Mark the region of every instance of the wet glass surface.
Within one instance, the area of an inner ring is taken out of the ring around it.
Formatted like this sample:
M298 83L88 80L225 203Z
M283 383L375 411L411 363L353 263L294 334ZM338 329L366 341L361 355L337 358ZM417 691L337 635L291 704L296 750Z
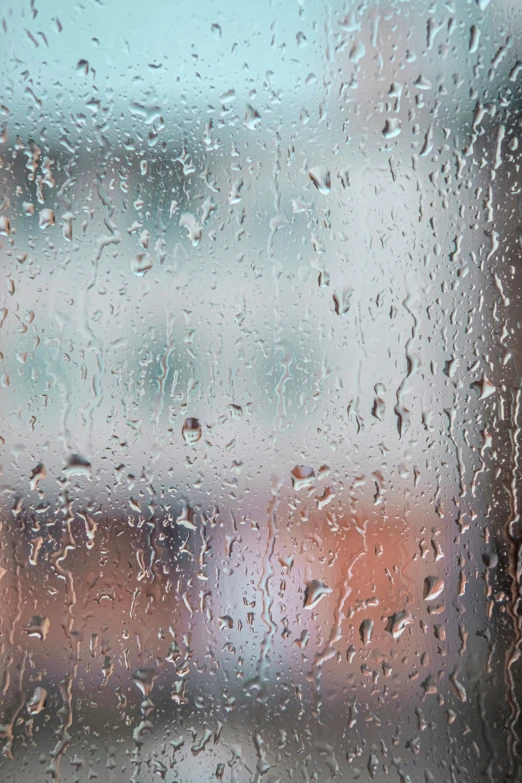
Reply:
M522 7L518 0L375 2L161 2L1 0L0 181L0 255L3 270L0 313L0 781L135 783L390 781L421 783L522 780L521 745L521 326L520 108L522 104Z

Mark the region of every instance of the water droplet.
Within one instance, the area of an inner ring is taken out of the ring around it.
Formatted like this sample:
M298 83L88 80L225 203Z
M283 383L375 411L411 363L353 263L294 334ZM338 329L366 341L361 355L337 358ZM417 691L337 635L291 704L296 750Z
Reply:
M321 194L326 195L331 191L331 177L330 172L326 166L315 166L309 170L309 177L317 189Z
M135 671L132 675L132 677L136 684L142 692L145 697L148 697L153 687L154 682L158 675L155 669L145 667L147 668L141 668Z
M45 208L40 211L39 216L39 225L42 230L55 225L55 218L53 210Z
M42 687L37 687L30 698L27 703L27 707L28 711L31 715L35 715L41 712L45 707L47 696L47 690Z
M305 591L305 595L304 608L313 609L324 596L331 594L332 590L325 584L321 581L317 580L312 580L307 585Z
M182 430L182 434L186 442L186 443L193 444L200 440L202 433L202 429L199 420L196 418L191 417L186 419L183 425Z
M399 639L408 626L412 625L413 619L409 611L405 610L396 613L389 618L388 619L388 623L386 629L392 636L395 640Z
M315 477L314 469L310 467L302 465L296 465L291 472L293 486L297 491L312 484Z
M432 601L440 596L444 589L444 580L440 577L430 576L425 578L424 601Z
M50 621L47 617L38 615L33 615L24 629L30 637L36 637L43 641L46 639L50 628Z
M261 118L259 112L255 108L250 105L247 105L245 115L244 124L248 129L253 130L259 127L261 122Z
M365 644L371 644L374 624L373 620L367 618L362 621L360 628L360 633L361 641Z
M388 118L385 123L384 128L382 132L384 137L387 139L392 139L398 136L401 132L401 122L399 118Z

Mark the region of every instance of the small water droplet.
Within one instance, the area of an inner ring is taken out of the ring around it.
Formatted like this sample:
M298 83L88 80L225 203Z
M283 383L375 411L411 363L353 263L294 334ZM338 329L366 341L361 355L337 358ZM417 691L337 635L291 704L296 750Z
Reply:
M296 465L291 472L293 487L297 490L311 485L315 477L314 469L310 467L302 465Z
M46 702L47 694L47 690L42 687L37 687L30 698L27 703L27 707L28 711L31 715L35 715L39 713L44 709Z
M182 430L182 434L186 442L187 443L191 444L195 443L200 440L202 433L202 429L199 420L196 418L190 417L185 420Z
M38 615L33 615L24 629L30 637L35 637L44 641L48 634L50 627L50 621L47 617Z
M383 136L387 139L391 139L397 137L401 132L401 123L399 118L387 118L383 131Z
M40 211L39 216L39 225L42 230L55 225L55 218L53 210L45 208Z
M304 608L310 609L314 608L325 595L331 594L332 590L320 580L312 580L307 585L305 591L305 597Z
M374 624L373 620L367 618L362 621L360 628L360 633L361 641L365 644L369 644L371 643Z
M326 196L331 191L331 178L330 171L324 166L317 166L309 169L309 177L319 192Z
M409 611L405 610L404 611L398 612L393 615L388 619L388 623L386 629L392 636L395 640L399 639L408 626L412 625L413 619Z
M434 576L430 576L425 579L424 601L432 601L440 596L444 589L444 581L442 578Z

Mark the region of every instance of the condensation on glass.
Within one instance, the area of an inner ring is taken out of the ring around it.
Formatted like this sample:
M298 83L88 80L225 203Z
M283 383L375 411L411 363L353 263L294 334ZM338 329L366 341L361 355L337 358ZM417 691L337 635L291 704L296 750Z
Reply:
M0 98L0 255L2 266L0 325L0 698L1 782L134 783L389 781L416 783L522 781L521 555L521 210L522 7L518 0L305 1L183 2L4 0L0 4L2 67Z

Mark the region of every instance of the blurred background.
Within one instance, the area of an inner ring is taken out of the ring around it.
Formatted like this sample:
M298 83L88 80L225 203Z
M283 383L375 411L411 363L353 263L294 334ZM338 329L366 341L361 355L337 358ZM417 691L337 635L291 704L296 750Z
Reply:
M522 7L514 0L376 2L183 2L0 0L3 71L0 92L0 254L3 272L0 311L0 591L0 780L170 783L351 780L412 782L521 781L520 546L521 393L520 300L520 108L522 104Z

